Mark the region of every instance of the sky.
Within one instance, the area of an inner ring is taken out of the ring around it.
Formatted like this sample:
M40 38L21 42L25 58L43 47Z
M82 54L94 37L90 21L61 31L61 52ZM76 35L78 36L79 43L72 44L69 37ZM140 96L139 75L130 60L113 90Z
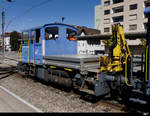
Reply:
M5 30L6 32L10 32L14 30L21 32L21 30L28 29L33 27L40 26L45 24L57 22L61 22L61 18L64 17L65 17L64 23L66 24L70 24L82 26L86 26L90 28L94 28L94 7L97 5L99 5L101 0L12 0L12 2L10 3L6 2L5 7L6 8L5 13ZM2 0L0 0L0 11L2 11ZM0 21L1 23L1 19L0 17ZM0 27L0 31L1 33L1 29Z

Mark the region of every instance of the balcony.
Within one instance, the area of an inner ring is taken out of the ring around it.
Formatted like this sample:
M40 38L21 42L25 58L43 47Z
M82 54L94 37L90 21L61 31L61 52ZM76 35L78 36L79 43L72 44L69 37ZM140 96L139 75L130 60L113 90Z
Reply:
M113 0L113 4L115 4L120 3L125 1L123 0Z
M115 13L124 12L124 7L123 6L119 6L119 7L112 8L112 12Z
M137 30L137 24L132 24L134 25L129 25L129 29L130 31L133 30Z
M116 17L112 17L113 24L114 23L119 22L123 22L124 21L124 17L122 16L118 16Z

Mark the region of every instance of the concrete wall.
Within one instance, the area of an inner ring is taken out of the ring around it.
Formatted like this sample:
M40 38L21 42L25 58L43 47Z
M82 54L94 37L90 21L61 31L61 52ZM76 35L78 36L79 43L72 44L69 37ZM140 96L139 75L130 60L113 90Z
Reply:
M99 51L98 55L99 54L101 53L99 52L104 52L105 48L103 44L102 46L101 43L99 40L90 40L86 39L88 40L78 40L77 43L77 53L80 54L84 54L95 55L97 50L98 53Z
M102 6L101 5L97 5L96 7L95 5L95 29L101 30L102 28L101 24L102 26L102 20L101 17L102 13L101 9L102 11Z

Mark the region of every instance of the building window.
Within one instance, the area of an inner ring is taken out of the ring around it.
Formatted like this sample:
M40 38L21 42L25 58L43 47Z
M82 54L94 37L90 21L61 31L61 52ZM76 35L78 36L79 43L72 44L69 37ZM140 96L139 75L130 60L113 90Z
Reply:
M113 0L113 4L115 4L120 3L125 1L123 0Z
M40 43L40 38L41 40L40 35L41 37L40 31L41 33L40 29L37 29L36 32L36 43Z
M150 6L150 1L146 1L144 2L145 8Z
M119 6L119 7L112 8L113 13L117 13L122 12L124 11L124 7L123 6Z
M35 40L35 31L31 31L30 35L31 33L30 38L30 40L33 45L33 41Z
M137 20L137 14L132 14L134 15L129 15L129 21L136 20Z
M144 14L144 18L148 18L149 14Z
M109 28L104 28L104 32L110 32L110 28L108 27Z
M124 18L123 20L123 16L118 16L116 17L112 17L112 19L114 23L117 22L123 22Z
M135 25L129 25L129 30L137 30L137 24L133 24Z
M104 24L109 24L110 23L110 19L108 18L106 19L104 19Z
M58 34L59 30L58 32L58 27L49 27L45 29L45 39L48 40L54 39L55 41L59 36L59 32Z
M109 6L110 4L110 0L104 2L104 6Z
M134 4L130 5L130 10L134 10L137 9L137 4Z
M67 28L66 33L67 39L72 40L70 41L75 41L75 37L73 37L77 35L77 31Z
M146 31L148 27L148 23L144 23L143 26L144 24L144 28Z
M106 15L110 14L110 10L105 10L104 13L104 15Z

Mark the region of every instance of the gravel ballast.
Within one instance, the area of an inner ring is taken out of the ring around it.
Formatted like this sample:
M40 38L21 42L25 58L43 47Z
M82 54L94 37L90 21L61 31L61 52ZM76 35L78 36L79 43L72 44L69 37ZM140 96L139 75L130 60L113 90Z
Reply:
M20 75L15 73L11 75L6 78L0 79L0 83L0 85L6 88L12 92L28 102L38 108L44 112L123 112L115 109L114 109L102 104L95 105L95 104L82 99L81 100L79 95L68 92L63 91L59 89L52 87L49 83L45 83L40 81L36 79L30 78L25 78ZM9 65L4 64L0 64L0 68L6 67ZM12 63L14 66L14 62L13 64L12 61L9 63L9 60L5 61L9 64L10 64ZM4 75L0 75L0 78L3 76Z

